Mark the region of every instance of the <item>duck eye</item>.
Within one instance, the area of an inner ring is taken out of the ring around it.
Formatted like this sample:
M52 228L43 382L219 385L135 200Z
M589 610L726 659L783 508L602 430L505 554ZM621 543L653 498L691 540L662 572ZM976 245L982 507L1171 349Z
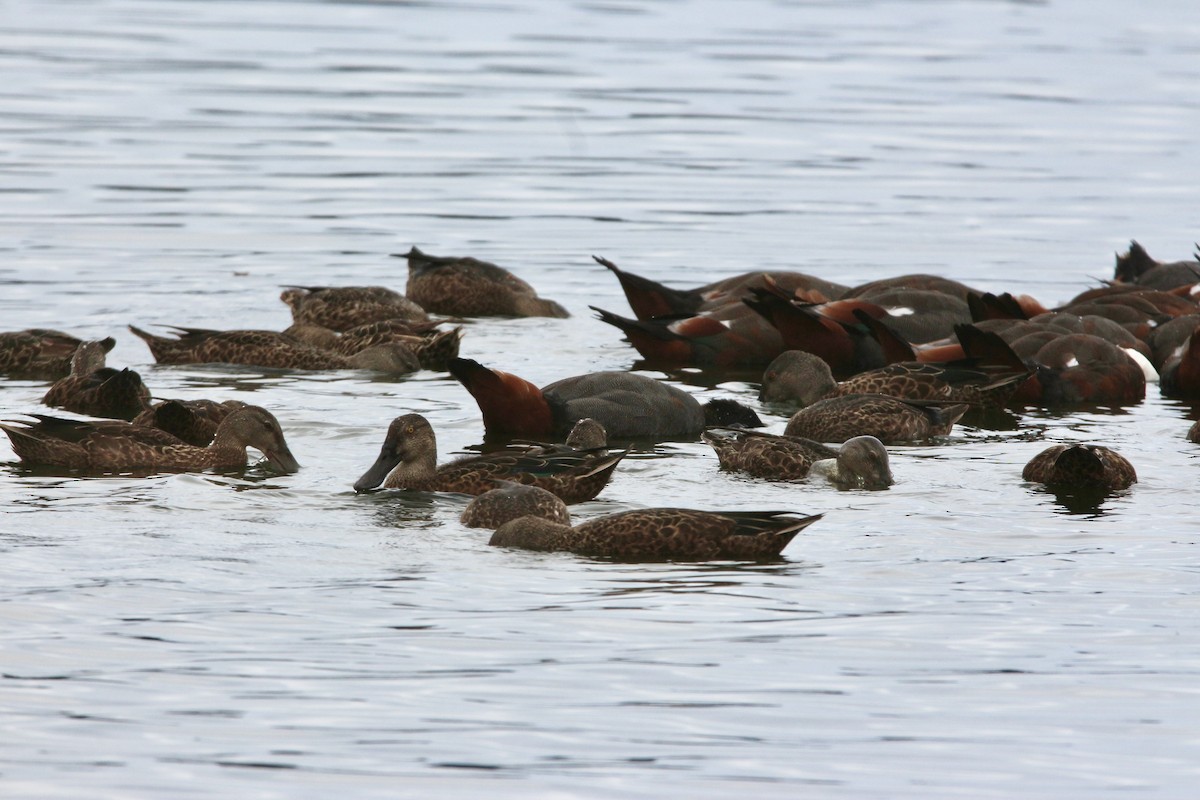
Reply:
M405 428L405 433L409 434L413 434L415 431L415 427L411 425L410 425Z

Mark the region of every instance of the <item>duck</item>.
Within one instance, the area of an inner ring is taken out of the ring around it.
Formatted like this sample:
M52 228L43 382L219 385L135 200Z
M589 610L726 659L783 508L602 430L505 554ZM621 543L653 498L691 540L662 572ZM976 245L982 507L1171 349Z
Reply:
M157 362L164 364L224 363L270 368L309 370L367 369L396 374L405 374L421 368L418 359L408 346L396 343L380 345L346 356L306 344L281 333L263 330L232 330L222 331L172 326L177 338L158 336L131 325L130 330L146 342Z
M743 366L759 366L766 363L783 351L784 345L779 331L765 319L742 304L738 304L688 316L659 317L642 320L626 318L595 306L589 306L602 321L619 329L648 365L669 368L690 366L727 368Z
M392 319L414 322L427 321L428 315L422 307L400 293L382 286L348 286L344 287L286 287L279 297L290 308L294 323L314 325L342 332L360 325Z
M629 451L612 454L592 451L558 451L546 454L523 446L458 459L438 466L436 436L426 417L414 413L396 417L390 425L377 460L353 485L356 492L365 492L379 487L438 492L456 492L475 496L492 489L496 478L539 486L555 494L567 503L578 503L595 498L608 482L614 469Z
M90 341L80 344L72 357L72 373L54 383L42 398L44 404L85 415L126 420L132 420L149 406L150 393L138 373L127 368L119 370L105 366L107 349L104 341Z
M1200 399L1200 321L1193 323L1192 330L1185 340L1167 357L1162 366L1160 388L1162 395L1168 397L1189 400Z
M709 511L681 508L647 508L626 511L600 517L572 526L533 516L524 516L505 523L496 530L488 543L492 546L568 552L584 556L625 561L698 561L719 560L764 561L779 559L783 550L798 533L822 518L822 514L798 516L786 511Z
M1170 262L1160 262L1151 257L1144 247L1135 240L1131 240L1127 253L1116 255L1116 264L1114 274L1115 281L1168 291L1200 283L1200 265L1196 259Z
M803 437L825 442L843 442L856 436L871 435L886 444L927 440L932 437L947 435L970 407L965 404L928 405L879 394L851 394L824 399L798 411L791 417L785 429L785 435Z
M199 447L205 447L212 442L220 423L233 412L247 407L246 403L236 400L216 401L205 399L187 400L165 399L151 405L132 420L132 424L153 427L166 432L189 444Z
M71 358L84 340L63 332L51 329L34 328L18 331L0 332L0 374L34 380L57 380L71 374ZM108 337L100 340L107 354L115 345L115 339Z
M791 295L802 295L811 300L822 302L841 298L848 291L849 287L800 272L776 272L752 271L728 277L702 286L685 289L676 289L618 268L611 260L598 256L592 256L595 261L606 268L617 277L631 309L638 320L647 320L663 317L688 317L740 302L752 289L764 287L769 280Z
M461 325L449 330L436 330L441 321L413 322L397 319L388 319L356 326L340 333L328 328L305 323L295 323L284 330L283 334L304 343L350 357L375 346L397 343L405 346L414 353L421 368L436 371L445 371L449 360L458 356L464 330Z
M1028 462L1023 470L1022 477L1026 481L1046 484L1052 486L1067 486L1085 489L1113 491L1127 488L1137 482L1136 470L1127 459L1108 447L1090 444L1059 444L1045 449Z
M478 316L541 317L566 318L570 316L568 311L555 301L539 297L533 287L507 270L494 264L470 257L445 257L426 254L414 246L406 253L396 255L407 259L409 271L406 289L406 295L430 313L467 317Z
M763 374L759 396L760 401L804 407L824 398L852 394L881 394L909 400L949 403L966 403L980 409L1002 409L1032 371L1028 369L998 373L974 368L966 362L931 363L900 362L860 373L840 382L836 381L828 364L817 356L803 351L786 351L768 365Z
M894 483L887 452L882 442L872 436L858 436L849 439L836 449L803 437L783 436L753 431L719 432L712 428L702 435L703 440L713 447L722 468L772 480L800 480L813 473L823 476L838 488L886 489Z
M753 410L727 398L712 400L702 406L692 395L678 388L648 377L633 373L610 371L589 373L562 379L540 388L520 377L487 367L471 359L458 358L449 361L449 373L461 383L475 399L482 413L486 433L526 436L562 436L567 434L578 420L592 418L599 422L612 438L696 438L707 425L742 425L748 427L762 427L762 422Z
M467 527L484 528L494 530L510 520L529 515L542 518L561 524L570 525L571 520L568 508L562 499L553 493L538 486L507 481L496 481L497 487L476 496L470 501L460 516L460 522Z
M36 414L30 415L37 421L0 424L21 461L30 464L108 473L146 470L163 471L202 471L208 469L241 469L247 465L247 446L260 450L274 469L285 474L295 472L301 467L288 448L279 423L271 413L261 407L248 406L230 415L219 425L212 443L206 447L194 447L159 429L115 420L74 420Z

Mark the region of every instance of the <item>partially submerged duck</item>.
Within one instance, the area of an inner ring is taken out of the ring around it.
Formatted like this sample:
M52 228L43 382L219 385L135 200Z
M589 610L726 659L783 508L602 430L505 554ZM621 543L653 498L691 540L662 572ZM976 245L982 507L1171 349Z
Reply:
M882 443L874 436L859 436L849 439L836 449L804 437L782 436L752 431L706 431L702 437L715 451L722 468L772 480L799 480L814 474L821 475L840 489L862 488L869 489L885 489L894 483L887 452Z
M71 359L83 340L57 330L37 328L10 332L0 332L0 373L11 377L38 380L57 380L71 373ZM111 351L116 342L111 336L100 340L105 352Z
M489 542L492 546L513 547L543 551L563 551L585 556L631 561L775 560L796 534L821 518L821 514L797 517L790 512L774 511L717 512L674 508L648 508L622 512L586 521L574 527L533 516L524 516L506 523L497 530Z
M515 448L465 457L438 466L436 436L428 420L419 414L407 414L392 420L377 460L353 485L357 493L380 487L436 492L454 492L477 495L493 489L497 479L538 486L553 493L569 504L593 499L608 482L614 469L626 454L564 449L546 453L533 448Z
M71 374L55 382L43 397L43 403L84 415L127 420L132 420L149 406L150 393L138 373L127 368L119 370L105 366L107 349L104 341L90 341L80 345L73 356Z
M296 472L300 466L288 448L278 421L264 408L249 406L228 416L219 426L212 443L205 447L196 447L156 428L117 421L80 421L34 414L36 422L2 424L18 457L27 464L62 467L108 473L144 470L189 471L242 468L247 464L247 446L259 449L276 470L286 473Z
M1063 444L1050 447L1035 456L1023 469L1022 478L1027 481L1062 487L1110 491L1124 489L1137 482L1136 470L1128 460L1116 452L1104 446L1085 444Z
M212 442L220 423L230 414L247 407L246 403L234 400L219 402L205 399L191 400L166 399L154 404L132 420L133 424L158 428L190 444L200 447L205 447Z
M445 257L429 255L413 247L403 256L408 262L409 272L406 290L408 297L430 312L454 316L495 316L567 318L571 315L555 301L539 297L533 287L507 270L491 263L470 257Z
M949 435L953 425L969 410L966 404L955 404L942 406L919 404L883 395L858 394L833 397L821 401L795 412L784 431L787 436L800 436L824 442L843 442L856 436L868 435L873 436L885 444L925 440L935 436Z
M410 321L422 321L427 319L427 314L421 306L398 292L381 286L349 286L345 287L290 287L281 293L280 299L289 306L295 323L315 325L342 332L360 325L391 319Z
M494 530L509 521L525 516L533 516L569 526L571 520L567 506L561 498L549 491L537 486L497 480L497 487L474 497L461 514L460 521L468 527L488 528Z

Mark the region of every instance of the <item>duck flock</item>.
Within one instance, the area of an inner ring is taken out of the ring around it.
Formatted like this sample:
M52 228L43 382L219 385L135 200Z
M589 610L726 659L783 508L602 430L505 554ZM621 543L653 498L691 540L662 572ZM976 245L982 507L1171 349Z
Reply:
M1157 262L1135 241L1117 260L1113 279L1052 310L1025 295L986 293L934 275L906 275L851 287L799 272L748 272L692 289L669 288L596 257L620 282L633 316L593 307L599 318L617 328L652 369L763 370L758 402L793 412L782 434L767 433L755 410L733 397L700 402L676 386L631 371L590 372L541 386L459 355L465 317L569 317L567 310L506 269L471 257L438 257L410 249L405 294L379 286L286 288L280 297L291 309L294 324L284 331L172 328L163 336L130 325L160 364L223 363L299 370L370 369L399 375L423 369L449 372L476 401L487 437L503 437L506 446L438 465L435 431L420 414L402 414L390 424L378 457L353 486L358 492L386 489L475 495L461 517L465 525L494 528L491 544L631 560L773 559L799 532L822 517L774 510L733 512L650 507L592 518L573 526L567 506L597 497L630 450L611 448L612 442L705 441L715 451L717 466L769 481L822 480L839 489L882 490L894 483L886 446L944 437L965 415L1018 414L1025 409L1129 406L1143 400L1149 383L1158 382L1164 396L1200 401L1200 262ZM262 452L271 468L287 474L300 469L278 421L267 409L234 400L155 400L136 372L105 365L115 339L85 341L53 329L0 333L0 374L51 382L42 402L92 419L36 414L1 424L21 462L80 475L245 469L248 446ZM1051 446L1026 464L1022 479L1095 498L1135 484L1137 471L1123 456L1098 444ZM1200 422L1185 435L1200 442Z

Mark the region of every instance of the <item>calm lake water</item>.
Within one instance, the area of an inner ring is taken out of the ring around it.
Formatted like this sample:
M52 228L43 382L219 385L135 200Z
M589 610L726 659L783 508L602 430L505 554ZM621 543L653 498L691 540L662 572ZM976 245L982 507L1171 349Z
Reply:
M1121 413L1024 413L1000 430L964 426L931 447L892 448L896 487L876 494L755 481L720 472L707 445L676 442L627 460L599 500L574 508L577 519L648 504L827 513L772 565L628 565L488 548L488 532L461 527L459 496L354 495L349 486L374 458L389 420L415 410L432 419L444 458L482 440L478 409L456 381L429 371L396 381L353 371L318 374L210 367L159 367L125 325L285 328L281 285L405 284L404 250L475 255L509 267L573 311L571 320L485 320L469 324L462 354L537 381L633 365L637 354L586 307L628 311L615 280L589 257L601 254L632 271L685 287L749 269L799 269L847 284L923 270L1057 304L1112 274L1113 255L1135 237L1160 259L1187 259L1200 232L1200 11L1193 2L802 2L659 0L372 3L53 0L3 4L0 47L0 331L43 325L119 341L108 363L137 369L157 396L237 398L273 409L304 469L292 476L214 474L78 479L25 471L0 441L0 794L12 798L734 797L931 798L1194 797L1200 774L1200 527L1196 520L1200 448L1183 440L1194 411L1158 395ZM1142 482L1083 515L1020 480L1021 465L1050 442L1107 442L1134 461ZM4 418L38 410L45 383L0 379ZM756 396L747 376L676 376L700 396Z

